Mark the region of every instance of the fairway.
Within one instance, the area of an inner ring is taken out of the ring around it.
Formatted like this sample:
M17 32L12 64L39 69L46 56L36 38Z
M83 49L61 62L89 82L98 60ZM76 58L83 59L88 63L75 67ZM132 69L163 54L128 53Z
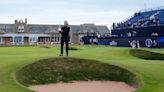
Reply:
M79 58L96 60L100 61L104 63L107 63L119 66L125 68L130 71L136 74L138 78L140 81L140 86L136 92L163 92L164 84L164 60L151 60L145 59L145 60L130 54L130 48L118 47L97 46L85 46L73 45L72 48L78 48L75 50L70 50L70 57L74 57ZM0 92L32 92L25 87L15 81L14 77L14 73L25 65L30 64L36 61L41 59L58 57L60 48L57 44L53 46L38 46L10 47L0 47ZM164 54L164 49L143 49L153 52L160 53Z

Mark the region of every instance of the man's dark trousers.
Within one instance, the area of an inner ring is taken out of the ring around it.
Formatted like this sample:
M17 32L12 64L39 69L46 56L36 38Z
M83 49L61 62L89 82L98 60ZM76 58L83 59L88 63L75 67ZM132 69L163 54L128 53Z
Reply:
M63 39L62 37L61 42L61 55L63 55L64 43L66 44L66 53L67 57L69 54L68 50L69 50L68 46L69 48L69 40L67 39Z

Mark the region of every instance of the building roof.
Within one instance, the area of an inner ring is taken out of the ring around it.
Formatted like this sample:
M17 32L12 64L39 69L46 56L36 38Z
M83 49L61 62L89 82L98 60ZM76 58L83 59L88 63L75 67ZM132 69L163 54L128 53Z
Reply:
M109 33L109 28L108 30L107 26L103 25L93 25L95 24L91 25L87 24L86 25L82 24L84 25L70 25L71 29L72 32L77 33L95 33L104 34ZM34 24L30 24L28 25L29 33L34 34L39 34L50 33L54 32L54 33L58 31L59 25L44 25ZM0 24L0 33L13 33L14 24Z

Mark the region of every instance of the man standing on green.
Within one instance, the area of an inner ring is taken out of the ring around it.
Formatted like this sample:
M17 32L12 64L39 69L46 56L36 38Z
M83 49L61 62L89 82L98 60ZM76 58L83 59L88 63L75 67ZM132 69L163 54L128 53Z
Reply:
M64 25L61 29L60 31L59 29L59 34L60 32L62 36L61 37L61 51L60 56L63 56L63 52L64 42L66 45L66 55L69 56L69 47L70 35L69 37L70 28L68 22L69 21L64 21Z

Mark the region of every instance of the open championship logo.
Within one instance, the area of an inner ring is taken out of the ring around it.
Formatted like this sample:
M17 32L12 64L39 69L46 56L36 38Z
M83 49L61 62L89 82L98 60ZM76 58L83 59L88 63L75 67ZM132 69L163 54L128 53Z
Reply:
M152 39L146 39L145 44L147 47L151 47L153 43Z

